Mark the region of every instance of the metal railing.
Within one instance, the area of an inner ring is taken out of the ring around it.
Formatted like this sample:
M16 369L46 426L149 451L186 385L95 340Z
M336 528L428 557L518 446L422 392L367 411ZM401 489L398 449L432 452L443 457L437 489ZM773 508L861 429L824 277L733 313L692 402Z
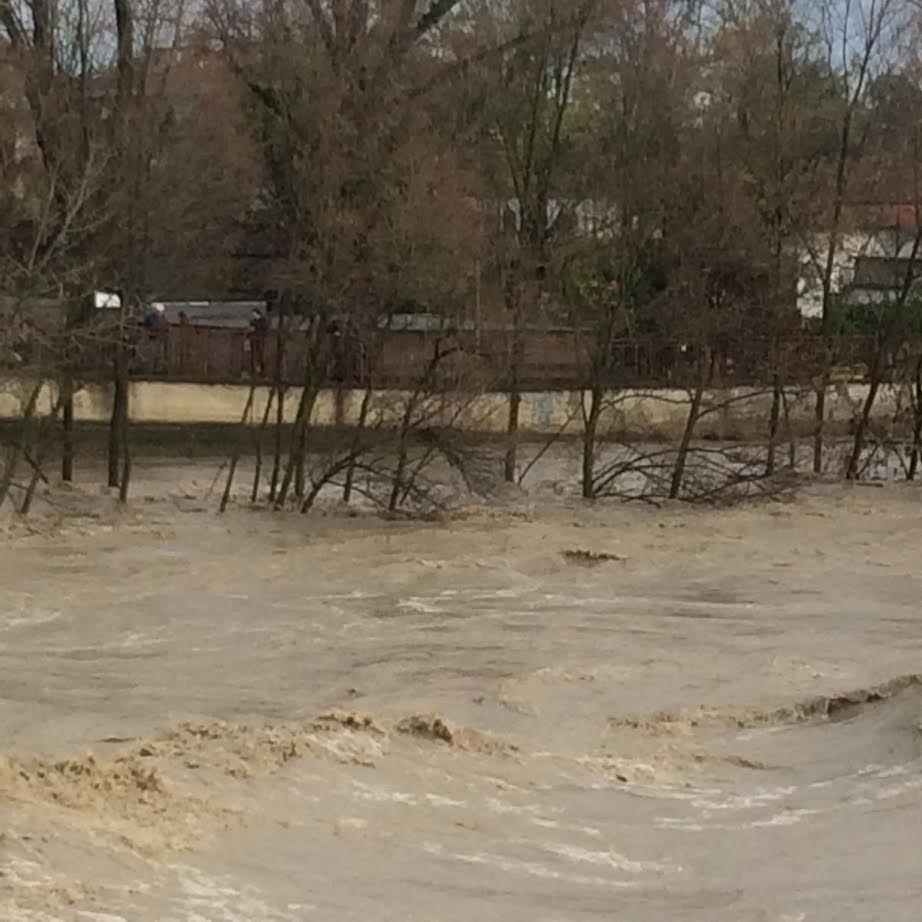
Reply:
M284 333L279 361L279 334L275 329L254 337L247 329L185 325L133 331L130 338L130 374L133 379L216 384L232 384L254 380L297 386L308 380L326 386L414 388L430 364L437 347L445 357L439 364L438 382L463 387L503 390L510 386L511 340L503 331L493 335L464 332L447 336L409 331L380 332L370 344L339 336L317 337L301 330ZM754 337L704 345L651 337L614 341L604 356L594 353L591 341L579 331L532 332L524 334L518 380L523 391L589 387L595 376L609 388L690 387L704 376L711 386L768 386L776 375L787 384L811 384L831 363L858 380L873 360L876 343L872 336L841 336L826 340L818 335L800 334L773 339ZM115 347L111 343L80 350L76 371L83 378L102 380L110 378Z

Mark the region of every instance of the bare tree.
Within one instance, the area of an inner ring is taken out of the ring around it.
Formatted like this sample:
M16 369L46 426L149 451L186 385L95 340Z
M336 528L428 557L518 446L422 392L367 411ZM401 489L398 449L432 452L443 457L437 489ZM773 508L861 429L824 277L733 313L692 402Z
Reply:
M846 477L852 480L857 479L875 404L893 355L901 351L906 336L912 331L911 326L912 314L918 317L920 306L918 286L920 246L922 248L922 206L917 182L915 213L915 230L907 249L900 288L885 301L881 316L876 346L868 377L868 390L857 421L851 450L846 467ZM916 322L914 332L918 334L920 325Z
M768 268L770 291L764 302L771 321L768 331L771 343L766 370L773 386L766 457L766 472L770 477L776 470L776 453L785 416L788 353L785 343L800 321L794 308L799 268L797 256L805 236L817 221L815 198L823 192L817 188L817 170L835 149L835 140L824 125L830 82L819 55L820 48L815 31L798 18L798 10L786 0L758 0L745 4L728 3L720 6L721 25L713 40L714 51L721 63L719 90L735 106L738 155L752 181L757 209L753 215L764 230L765 252L758 257Z
M0 197L8 197L1 212L11 221L0 245L0 284L28 311L35 298L58 297L69 328L79 323L98 265L92 242L110 215L105 195L107 172L111 164L99 112L90 93L90 84L101 63L92 50L99 31L90 27L85 4L78 3L76 23L61 13L55 0L43 0L27 5L0 3L0 55L4 56L0 94L7 102L6 121L12 128L6 168L0 172ZM59 339L60 353L51 371L59 380L63 397L62 478L69 481L73 475L73 343L70 335ZM3 32L10 51L4 52Z
M843 236L843 210L846 205L850 179L865 136L858 130L857 120L869 83L880 68L887 66L887 52L904 5L897 0L849 0L844 5L825 0L820 7L820 32L825 49L825 59L830 79L838 86L838 96L833 111L838 137L837 148L830 164L832 175L831 189L825 199L827 217L819 244L803 235L810 260L819 275L822 292L822 333L826 341L826 363L817 385L813 455L813 468L816 473L822 472L825 422L825 403L829 380L829 369L834 361L833 334L836 287L836 266Z
M563 169L568 153L570 133L568 117L585 34L597 3L592 0L564 4L555 0L520 0L509 12L512 23L492 20L489 29L534 35L531 41L511 48L491 66L490 92L494 100L485 129L498 154L491 192L502 216L511 216L512 233L506 232L505 220L499 221L498 269L509 333L506 388L509 396L504 471L507 482L516 482L525 337L528 325L539 323L551 287L553 247L560 244L565 221L559 221L569 186Z
M574 101L574 114L588 138L580 152L585 160L582 210L585 224L580 241L569 248L564 261L564 293L585 354L586 392L583 396L582 494L592 499L598 490L596 462L602 419L619 399L610 392L619 385L631 384L641 369L622 367L624 342L657 333L656 306L666 286L663 238L676 193L671 164L677 156L678 139L685 134L688 110L692 108L690 70L693 59L687 47L685 15L663 3L604 4L588 45L581 88Z
M349 328L367 335L402 303L443 314L458 311L467 282L458 265L470 266L478 232L464 169L449 137L432 119L433 99L438 96L441 76L456 70L447 50L436 54L435 37L458 3L390 3L376 17L366 3L307 4L307 15L284 4L267 6L254 36L249 19L214 8L210 22L253 102L253 130L262 154L266 179L261 220L277 232L271 286L310 332L305 336L278 335L286 354L284 365L301 368L300 395L283 470L273 473L271 495L275 509L284 506L291 490L302 501L307 487L306 468L313 405L331 374L330 331ZM283 413L284 400L276 399L277 413ZM278 399L284 383L280 378L275 385ZM279 417L275 439L282 435Z

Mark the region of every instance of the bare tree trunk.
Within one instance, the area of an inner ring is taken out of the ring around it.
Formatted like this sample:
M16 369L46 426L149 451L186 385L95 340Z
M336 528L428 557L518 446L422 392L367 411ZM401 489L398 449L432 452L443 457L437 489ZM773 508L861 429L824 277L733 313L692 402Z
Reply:
M32 434L32 422L43 383L41 380L33 387L23 413L18 441L8 450L4 468L0 482L0 507L6 499L12 486L20 460L28 451Z
M219 513L224 513L230 500L234 480L254 401L256 386L254 379L250 386L248 396L242 415L239 428L238 437L235 443L229 465L228 474L219 509Z
M841 239L841 219L845 201L849 160L853 153L852 144L853 117L863 95L863 89L869 73L872 56L880 34L879 29L876 34L867 40L860 53L857 65L856 86L847 100L840 128L832 218L822 271L822 332L824 340L824 363L820 385L816 397L814 439L813 470L815 474L822 474L825 427L826 395L829 384L830 371L835 359L833 346L830 335L833 327L833 282L836 252ZM843 29L848 30L847 20Z
M504 461L504 480L509 483L516 483L517 462L519 438L519 425L521 401L521 367L523 356L523 330L524 320L521 302L522 294L518 293L514 316L513 340L510 358L509 379L509 408L506 437L506 449Z
M25 516L29 513L39 481L43 480L47 483L47 478L44 476L42 466L47 449L47 440L42 440L39 444L35 457L32 461L32 474L19 511L20 515Z
M59 387L62 420L61 435L61 473L62 481L70 484L73 480L74 456L74 407L73 403L74 389L74 382L72 370L72 354L71 331L74 321L73 314L69 310L65 332L64 352L62 372L60 376Z
M294 491L296 499L299 501L303 500L305 488L305 466L308 422L304 421L297 431L297 436L295 442L295 458Z
M816 392L813 452L813 472L820 475L823 470L823 462L826 396L828 376L827 370L824 370L821 380Z
M519 420L521 400L521 396L516 382L509 395L509 411L507 427L507 444L504 462L504 477L507 482L516 483L517 456L519 440Z
M120 451L123 440L121 434L121 428L124 415L127 408L127 383L124 368L123 344L119 342L116 347L117 352L113 370L113 397L108 440L108 487L113 488L119 487L120 481Z
M872 365L870 385L857 426L846 472L847 479L857 479L860 456L864 449L867 432L873 407L885 373L888 354L892 351L896 351L902 338L904 311L916 277L916 263L922 243L922 227L915 236L900 291L895 301L890 307L884 327L879 336ZM917 207L917 220L920 215Z
M332 477L325 477L319 479L316 483L312 485L311 489L306 495L300 506L300 510L302 514L306 514L313 506L321 490Z
M43 444L36 455L33 466L32 475L24 496L19 512L20 516L27 516L30 510L38 483L43 477L41 464L44 459L45 450Z
M108 484L110 488L119 487L119 499L122 503L126 502L131 466L129 452L129 403L128 358L123 332L123 325L120 320L119 332L113 378L113 400L109 431L108 460Z
M251 493L251 504L256 504L258 499L262 468L263 435L267 426L277 388L273 385L270 391L260 424L256 432L255 445L255 467Z
M108 471L108 485L112 488L119 487L122 503L127 494L128 483L124 481L125 475L130 473L130 462L128 458L129 426L129 400L128 357L120 323L120 329L114 371L114 385L112 411L109 432Z
M68 372L61 379L62 399L62 426L61 430L62 438L61 475L63 481L69 483L73 482L74 464L74 421L73 380Z
M353 489L356 466L356 462L361 440L365 429L372 395L372 387L370 382L364 392L360 408L356 431L353 438L349 462L347 466L342 498L345 505L350 503Z
M284 379L285 373L285 354L287 343L286 312L287 297L283 295L279 300L279 317L276 335L276 362L274 372L274 385L277 399L273 446L273 465L270 479L269 502L274 503L276 499L281 473L283 432L285 421L285 397L286 391Z
M590 397L590 405L588 413L584 412L584 423L582 465L582 494L585 499L595 499L595 458L598 428L603 396L601 388L597 383L592 386Z
M127 500L132 468L132 461L129 438L129 403L127 375L124 385L124 396L119 424L119 432L121 444L122 458L121 480L119 486L119 502L125 504Z
M134 198L130 202L130 213L127 217L126 235L129 239L127 271L121 296L115 362L113 403L109 435L108 484L110 488L119 487L119 500L124 503L127 493L128 483L121 482L126 474L130 474L130 461L126 458L120 472L120 451L125 450L127 456L128 436L128 357L126 353L125 322L131 300L138 292L136 272L138 267L135 213L137 204ZM121 164L126 165L130 158L130 112L134 91L134 63L135 59L134 12L131 0L113 0L116 23L117 65L116 105L112 124L115 131L115 149ZM134 180L137 185L140 177L136 174Z
M687 459L696 426L700 416L701 405L707 380L707 373L705 369L710 365L710 355L703 355L699 360L701 364L698 383L693 393L688 415L671 477L669 499L679 499L683 483Z
M520 213L517 231L518 255L513 272L513 287L507 291L507 306L513 306L513 340L510 361L509 406L503 476L508 483L517 483L517 460L520 435L521 376L524 359L523 336L528 320L536 317L541 301L544 268L549 255L547 251L551 238L548 205L557 193L555 186L565 140L564 125L572 97L573 82L579 57L583 32L589 21L592 2L567 4L574 15L565 31L566 45L554 50L552 41L542 45L536 56L537 68L529 64L526 91L522 98L526 118L520 125L498 123L498 131L506 156L506 163ZM557 19L552 13L548 21Z
M36 449L34 457L30 457L27 449L25 455L32 468L32 474L19 511L20 515L24 516L29 513L39 481L47 483L48 480L43 471L43 463L46 455L54 438L54 429L60 412L64 404L63 396L59 394L58 399L48 416L39 423L39 430L36 440Z
M343 427L345 418L345 386L341 383L337 382L334 391L334 425L337 427Z
M276 408L276 416L274 434L273 459L273 465L270 484L269 501L274 503L276 499L281 473L282 446L284 423L285 425L284 413L285 393L284 386L278 390L278 396Z
M881 374L875 363L875 368L872 373L872 377L855 432L852 448L846 468L846 479L853 480L858 479L860 456L864 449L871 414L881 382Z
M703 385L699 384L693 394L690 407L671 478L669 499L677 499L681 492L688 453L699 416L701 402L703 395Z
M913 441L911 458L907 476L907 480L914 480L916 476L922 451L922 354L917 361L915 374L914 389L914 396Z
M306 431L317 397L317 391L316 387L305 384L301 396L293 427L288 460L283 478L274 502L274 508L279 511L286 502L299 462L303 465L303 458L306 447Z
M323 487L331 481L341 470L352 468L354 469L356 460L355 455L351 454L346 457L342 458L335 464L324 472L312 485L301 504L300 511L303 514L307 513L312 507Z
M413 424L413 417L420 400L433 378L441 360L455 350L451 349L442 353L440 343L436 341L433 354L414 391L408 400L402 419L398 443L398 455L393 477L388 506L390 512L395 512L402 498L408 494L407 485L403 482L408 461L409 439Z
M409 436L412 425L413 416L421 390L420 386L409 399L402 418L398 444L398 455L392 481L392 487L388 504L388 511L392 512L396 511L402 495L404 495L404 477L408 460Z
M108 462L107 475L107 483L110 488L118 487L119 475L119 442L117 429L118 411L118 402L120 398L120 390L117 382L118 376L116 372L113 376L114 386L113 399L108 432L108 449L107 458Z
M776 453L780 424L780 419L783 388L780 375L776 372L773 377L773 391L769 425L769 435L765 475L771 477L775 472L776 462Z
M785 429L788 438L789 466L792 471L797 469L797 441L793 425L790 414L790 409L785 389L782 387L780 395L781 399L782 413L785 425Z
M388 503L388 511L393 512L397 509L404 487L403 481L408 459L408 439L409 422L406 418L402 425L400 439L398 445L398 457L394 472L391 491Z

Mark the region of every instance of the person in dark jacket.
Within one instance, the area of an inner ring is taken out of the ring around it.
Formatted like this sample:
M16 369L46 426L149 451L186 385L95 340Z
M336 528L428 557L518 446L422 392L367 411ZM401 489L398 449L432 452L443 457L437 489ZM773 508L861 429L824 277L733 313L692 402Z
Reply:
M250 370L252 377L265 375L265 342L269 327L268 319L261 309L254 308L251 313L248 337L250 356Z

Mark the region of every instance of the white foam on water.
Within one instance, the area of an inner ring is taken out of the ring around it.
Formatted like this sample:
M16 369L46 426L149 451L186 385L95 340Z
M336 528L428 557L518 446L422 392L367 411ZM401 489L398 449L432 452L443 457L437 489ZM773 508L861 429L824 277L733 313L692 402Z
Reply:
M711 825L705 826L698 822L686 819L673 817L659 817L654 820L654 827L661 829L684 831L701 832L708 828L713 828Z
M397 602L397 608L427 614L437 614L443 611L443 607L437 599L428 598L410 597L411 598L402 599Z
M348 761L354 759L365 761L382 758L387 752L387 745L385 741L377 739L366 734L355 734L345 730L333 736L321 736L313 733L308 736L310 743L327 752L336 758Z
M698 797L691 802L700 809L713 811L724 810L743 810L756 809L774 801L778 801L790 796L796 792L796 787L790 786L773 789L760 789L748 794L729 794L722 800L706 797Z
M767 819L754 821L746 825L752 828L786 826L791 826L799 824L804 818L820 814L824 811L817 809L799 809L795 810L784 811Z
M60 619L61 615L61 610L40 608L31 609L21 608L18 615L8 615L0 619L0 630L10 630L18 628L48 624Z
M909 767L905 765L896 765L880 771L877 776L879 778L887 778L904 776L909 773Z
M129 632L121 636L116 644L112 645L117 648L124 649L140 649L161 646L169 642L170 639L162 629L152 633L144 632Z
M358 829L366 829L369 825L368 821L362 818L354 817L347 817L340 820L339 822L342 827Z
M177 881L183 895L173 900L185 911L184 922L255 922L299 922L304 916L296 916L287 910L275 909L266 901L261 893L251 886L238 889L221 879L211 876L196 868L185 865L172 864L168 866L177 876Z
M515 805L493 797L487 797L486 804L491 811L500 814L506 814L532 817L541 816L542 810L539 806L531 804ZM560 809L551 812L559 813Z
M621 889L630 889L638 886L638 882L565 873L537 862L518 859L487 852L466 853L458 852L449 852L439 843L423 842L421 848L429 854L468 864L489 866L502 871L584 886L596 886Z
M509 791L526 794L529 793L528 789L507 780L491 775L484 775L483 778L485 782L493 785L500 790Z
M876 763L872 763L855 772L855 777L864 777L868 775L875 775L879 776L880 772L884 771L889 767L884 765Z
M384 803L397 803L415 806L419 806L419 799L414 795L406 792L392 791L370 786L353 780L353 796L357 799L371 802Z
M466 806L466 802L461 800L457 800L449 797L428 792L425 796L426 801L431 805L435 807L457 808Z
M892 799L908 792L922 787L922 778L917 778L898 785L893 785L879 789L874 794L876 801Z
M556 829L560 827L560 824L555 821L537 817L532 819L532 822L536 825L543 828Z
M586 826L562 824L560 822L543 817L532 817L531 822L536 826L546 829L552 829L573 832L593 838L600 838L603 832L598 828Z
M612 850L596 851L577 847L569 844L551 843L541 843L543 849L575 863L584 863L608 867L614 870L637 874L645 872L662 872L667 870L667 866L654 862L648 862L631 859Z
M808 785L809 788L814 789L821 789L829 787L835 785L839 779L828 779L826 780L813 782Z

